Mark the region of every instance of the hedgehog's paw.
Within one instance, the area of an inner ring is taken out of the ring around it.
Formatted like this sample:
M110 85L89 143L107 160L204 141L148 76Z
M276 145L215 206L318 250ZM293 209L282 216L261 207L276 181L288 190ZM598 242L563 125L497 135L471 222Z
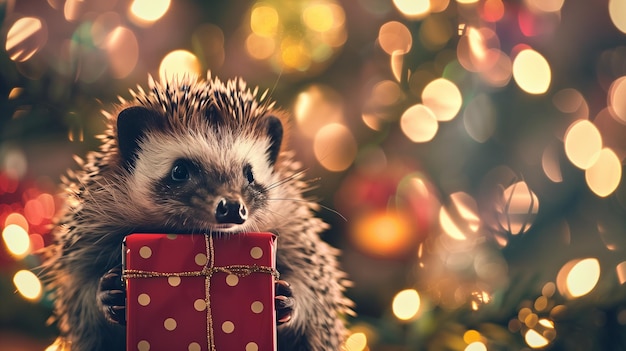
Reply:
M276 283L276 288L275 305L277 320L277 324L280 325L285 323L291 320L292 315L295 301L292 295L292 290L289 283L279 279Z
M125 316L126 308L125 303L126 295L125 290L122 285L122 278L121 266L114 267L102 276L99 282L99 287L97 295L97 302L101 311L109 322L124 325L126 324Z

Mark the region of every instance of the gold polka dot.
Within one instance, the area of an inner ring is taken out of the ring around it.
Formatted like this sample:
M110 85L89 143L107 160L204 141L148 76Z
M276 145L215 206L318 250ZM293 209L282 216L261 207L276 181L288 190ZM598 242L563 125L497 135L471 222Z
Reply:
M263 255L263 250L259 247L253 247L250 252L251 257L255 259L258 259L262 257Z
M137 349L140 351L148 351L150 348L150 344L149 342L145 340L142 340L137 343Z
M167 234L166 237L171 240L175 240L177 237L177 235L175 234Z
M169 277L168 278L168 284L173 287L174 287L178 286L181 282L181 278L178 276L171 276Z
M139 295L138 296L138 303L143 306L147 306L150 302L150 297L148 294L144 293L143 293Z
M239 280L238 276L237 276L233 274L229 274L226 278L226 281L227 285L231 286L235 286L238 284Z
M194 303L194 308L198 311L203 311L206 309L207 305L206 301L203 299L197 299Z
M258 351L258 345L254 342L249 342L246 346L245 351Z
M191 342L188 347L188 351L200 351L201 349L201 348L200 344L196 342Z
M195 256L195 263L200 266L205 266L208 261L206 254L200 253Z
M175 319L171 318L167 318L164 322L164 326L166 330L172 331L172 330L176 329L177 325L177 323Z
M222 330L223 332L228 334L233 332L235 327L232 321L225 321L222 325Z
M145 259L149 258L152 254L152 250L148 246L144 246L140 248L139 253L140 256Z
M251 304L251 308L252 312L257 314L262 312L264 308L263 303L260 301L255 301Z

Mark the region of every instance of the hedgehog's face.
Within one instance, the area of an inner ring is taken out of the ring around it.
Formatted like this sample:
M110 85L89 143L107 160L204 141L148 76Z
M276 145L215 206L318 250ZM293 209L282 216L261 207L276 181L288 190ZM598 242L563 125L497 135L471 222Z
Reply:
M159 116L144 108L134 107L122 111L118 118L118 134L120 153L130 173L129 192L134 201L146 214L147 222L138 225L155 230L166 230L184 232L237 232L262 230L263 214L276 176L273 170L282 138L282 125L276 117L268 116L262 130L241 135L225 129L205 128L198 130L174 131L152 125L159 120ZM138 121L148 121L146 125L137 125Z

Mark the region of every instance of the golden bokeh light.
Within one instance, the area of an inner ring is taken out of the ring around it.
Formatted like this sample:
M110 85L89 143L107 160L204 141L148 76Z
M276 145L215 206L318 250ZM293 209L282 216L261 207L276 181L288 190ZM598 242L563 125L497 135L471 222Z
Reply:
M400 125L403 132L410 140L417 143L428 142L434 138L438 129L438 123L437 118L433 112L427 107L421 104L417 104L408 108L402 115L400 121Z
M32 300L37 300L41 297L42 291L42 286L41 282L35 274L30 271L26 270L20 270L14 275L13 280L14 284L21 295L27 299Z
M556 284L559 291L562 295L570 299L580 297L588 294L594 289L599 280L601 271L598 259L594 258L587 258L583 259L577 259L567 262L560 270L557 276Z
M602 148L602 137L596 126L588 120L578 120L570 125L565 134L564 142L565 152L569 160L577 167L584 170L592 166L599 155Z
M274 38L261 36L255 33L251 33L247 38L245 43L248 54L255 59L262 60L270 58L274 53L276 49L276 43Z
M612 22L618 30L626 34L626 1L622 0L609 0L608 7L610 17Z
M312 61L312 53L302 40L300 40L294 37L285 37L280 44L281 50L281 63L287 68L299 71L306 71L311 67Z
M474 4L479 2L479 0L456 0L457 3L462 4L469 5Z
M335 90L327 86L319 85L311 85L297 95L294 107L294 118L299 131L301 133L307 137L312 138L316 135L321 128L331 123L341 123L343 120L343 108L340 96Z
M476 341L469 344L465 347L464 351L487 351L487 348L485 344L481 341Z
M463 340L466 344L470 344L474 342L481 341L482 341L482 335L478 331L471 329L466 331L463 335Z
M22 214L16 212L12 212L14 213L11 213L6 217L4 225L5 227L10 225L13 224L17 225L24 229L27 233L29 229L29 224L27 220Z
M197 57L191 52L184 50L175 50L168 53L161 61L159 69L159 73L161 80L174 79L178 79L185 76L194 77L199 77L201 74L201 64Z
M318 162L327 170L335 172L339 172L348 168L353 162L356 156L357 150L357 143L351 131L341 123L329 123L320 129L315 135L313 145L314 153Z
M379 257L396 257L405 255L411 249L414 239L412 232L410 220L406 216L401 213L392 210L375 213L370 213L360 218L355 224L351 233L353 241L356 247L368 254Z
M403 321L407 321L412 319L416 317L418 313L421 304L421 300L419 294L415 289L406 289L397 293L393 299L392 306L392 310L394 315L399 319Z
M453 36L453 29L447 17L440 15L430 15L423 20L418 34L420 41L426 49L434 52L442 50Z
M532 348L537 349L546 347L550 342L549 341L549 340L535 330L534 329L530 329L525 333L524 338L527 344Z
M466 131L474 140L480 143L484 143L492 136L495 131L496 125L496 110L490 97L486 94L481 93L476 96L468 103L463 112L463 120Z
M329 31L334 28L340 27L344 25L345 15L342 8L338 4L314 3L305 8L302 14L303 21L309 28L317 32L324 33Z
M537 95L546 93L550 86L551 80L551 69L546 59L541 54L534 50L530 49L523 49L514 58L512 67L513 77L518 86L524 91L528 93Z
M525 2L530 9L534 11L545 12L549 13L552 12L559 12L564 4L565 0L525 0Z
M503 192L501 201L497 208L499 222L502 228L513 235L525 233L532 225L539 209L539 200L533 191L528 187L527 183L523 181L519 181L506 188Z
M429 0L393 0L393 3L396 7L402 14L408 18L413 19L417 19L422 18L428 14L430 10L431 5Z
M482 16L485 20L489 22L496 22L500 20L504 16L505 8L504 3L500 0L487 0L483 3Z
M133 31L124 27L120 26L111 31L105 40L105 45L110 65L110 69L113 77L119 79L124 78L132 72L138 62L139 56L139 45Z
M18 258L22 258L30 253L30 241L28 233L20 226L16 224L10 224L5 227L2 232L2 236L5 244L8 250L14 257Z
M391 69L394 76L397 82L401 82L402 79L404 55L401 50L396 50L391 54L390 59Z
M595 194L601 197L605 197L613 193L617 188L620 183L622 174L622 168L621 161L612 149L605 148L600 151L598 156L594 157L595 161L592 166L586 169L585 174L585 178L588 186Z
M423 104L434 113L438 121L451 121L458 113L462 105L462 96L457 86L452 82L444 78L439 78L429 83L424 89L421 96Z
M130 18L135 24L142 25L148 25L158 20L165 15L169 8L171 0L134 0L130 7L129 12Z
M12 61L23 62L31 58L47 41L47 28L39 18L31 17L24 17L17 20L10 28L7 33L5 48Z
M253 33L260 36L265 37L270 37L276 34L280 21L279 15L277 11L274 7L265 4L261 4L254 7L251 12L250 22L250 26Z
M378 36L378 43L385 52L390 55L397 51L400 53L408 53L412 46L412 35L408 28L402 23L395 21L391 21L381 25Z
M623 285L625 282L626 284L626 261L623 261L616 265L616 271L619 283Z
M614 81L610 86L609 91L607 95L608 99L608 108L611 116L621 123L626 124L626 76L622 76Z
M350 334L345 342L345 351L362 351L366 350L367 346L367 337L365 333L361 332L355 332Z
M462 241L468 239L469 235L476 233L480 227L481 223L478 213L477 205L475 201L469 194L462 192L457 192L450 195L450 206L441 206L439 212L439 222L441 227L446 234L453 239Z

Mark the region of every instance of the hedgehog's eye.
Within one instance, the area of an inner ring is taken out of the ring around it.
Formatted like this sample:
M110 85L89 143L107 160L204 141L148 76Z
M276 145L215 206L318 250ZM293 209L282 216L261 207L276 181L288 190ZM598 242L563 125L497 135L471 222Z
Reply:
M244 170L244 175L247 179L249 183L255 182L254 181L254 176L253 174L251 165L247 164L244 167L243 172Z
M174 181L178 182L182 182L188 180L189 180L190 176L189 166L187 162L180 160L175 162L171 170L171 179Z

